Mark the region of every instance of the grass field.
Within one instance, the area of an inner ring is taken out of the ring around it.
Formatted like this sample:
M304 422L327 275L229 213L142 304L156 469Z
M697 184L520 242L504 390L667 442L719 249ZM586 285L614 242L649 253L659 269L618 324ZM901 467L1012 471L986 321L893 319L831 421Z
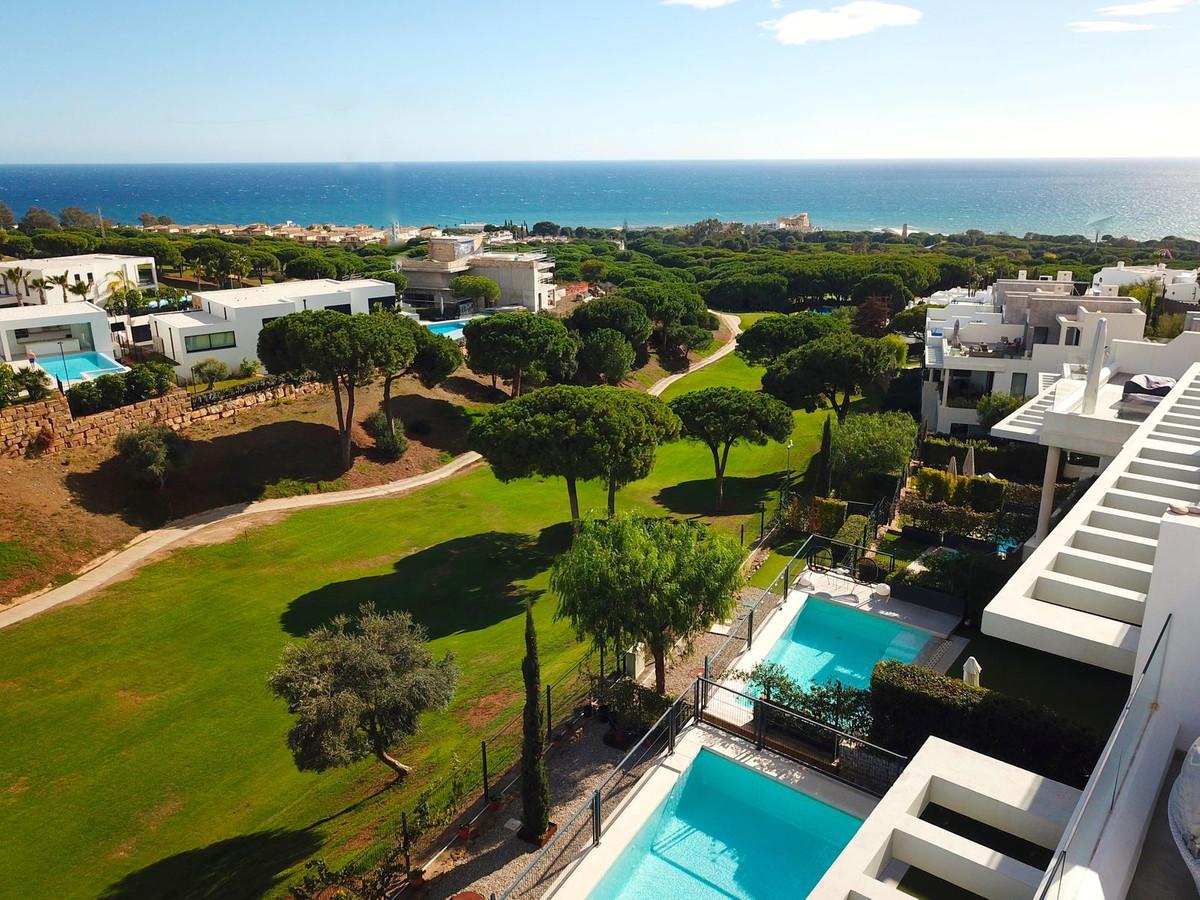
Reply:
M544 678L552 680L585 652L564 623L553 621L554 598L546 596L548 566L569 540L566 490L559 479L501 484L484 468L405 497L301 512L223 544L183 549L82 605L62 607L0 634L0 897L243 897L281 890L314 854L340 862L391 844L401 810L451 761L477 753L479 740L519 707L523 601L535 598ZM297 772L283 740L290 718L265 685L283 644L366 600L386 609L409 609L429 630L435 650L456 652L463 674L452 709L424 718L422 731L399 755L418 769L406 786L384 790L391 777L375 762L320 774ZM653 476L620 492L619 508L706 516L712 497L711 457L703 446L681 443L662 449ZM787 451L774 445L733 450L729 464L726 514L714 523L730 535L777 486ZM714 383L757 387L760 373L731 356L683 380L667 396ZM798 414L793 466L802 467L818 444L821 416ZM601 488L587 484L580 493L583 507L601 510Z

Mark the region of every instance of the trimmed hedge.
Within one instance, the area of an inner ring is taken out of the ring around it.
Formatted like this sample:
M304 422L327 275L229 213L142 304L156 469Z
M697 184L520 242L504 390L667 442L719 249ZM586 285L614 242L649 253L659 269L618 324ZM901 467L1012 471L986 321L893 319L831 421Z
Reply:
M982 513L998 512L1004 500L1007 482L983 477L954 475L942 470L924 467L913 475L915 492L924 500L935 503L948 502L967 507Z
M829 537L837 535L846 521L848 505L846 501L831 498L819 497L814 497L811 503L809 519L809 531Z
M218 403L225 400L233 399L284 385L297 386L317 380L313 375L269 375L245 383L211 391L198 392L190 397L193 410Z
M1017 442L999 444L983 439L962 440L933 435L925 439L921 449L922 462L927 467L945 469L952 454L957 458L960 469L969 447L975 447L975 470L981 473L991 473L1002 479L1025 483L1041 483L1045 465L1046 451L1040 445Z
M1104 744L1089 732L1047 708L1005 694L973 686L922 667L885 659L875 666L871 686L872 742L910 756L917 751L929 736L937 736L1067 784L1083 788Z
M88 415L136 403L150 398L164 395L176 385L172 366L159 362L135 364L128 372L102 375L91 381L80 382L67 390L66 395L72 415L77 416Z
M858 545L862 544L864 532L869 523L868 517L859 515L853 515L846 518L845 522L837 532L834 539L845 544ZM868 540L872 536L868 535Z

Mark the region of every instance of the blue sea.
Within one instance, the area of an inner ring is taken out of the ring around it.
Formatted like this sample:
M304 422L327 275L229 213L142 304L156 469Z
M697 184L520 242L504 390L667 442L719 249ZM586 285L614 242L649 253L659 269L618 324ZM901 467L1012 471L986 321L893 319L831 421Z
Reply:
M33 204L56 212L68 204L95 209L120 222L134 222L140 213L168 214L179 222L244 223L254 221L433 224L552 220L563 224L597 226L684 224L711 217L728 221L759 222L806 210L819 227L865 229L901 226L946 232L975 228L990 232L1069 234L1109 233L1145 239L1174 235L1200 239L1200 159L1193 160L855 161L412 163L320 164L0 165L0 196L19 216Z

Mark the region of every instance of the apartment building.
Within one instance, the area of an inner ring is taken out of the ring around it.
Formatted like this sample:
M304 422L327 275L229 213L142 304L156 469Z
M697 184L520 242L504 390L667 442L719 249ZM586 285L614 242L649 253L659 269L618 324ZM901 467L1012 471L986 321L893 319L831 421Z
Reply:
M1200 305L1200 270L1169 269L1165 262L1152 265L1128 265L1122 261L1115 265L1102 268L1093 278L1093 286L1116 285L1120 288L1146 282L1158 282L1163 299L1175 304L1190 306Z
M370 312L373 303L395 303L395 290L391 283L368 279L345 280L319 279L226 290L199 292L192 294L194 309L183 311L151 314L148 319L155 350L175 361L177 374L190 378L192 367L201 360L216 358L232 368L245 359L257 359L258 334L265 324L284 315L305 310L329 309L348 314Z
M543 252L496 252L484 250L484 234L477 234L433 237L429 239L427 255L422 258L398 257L394 263L395 270L403 273L409 278L404 301L429 310L439 317L464 314L450 287L455 277L468 274L488 277L500 284L500 306L520 306L536 313L551 308L558 302L561 292L554 284L554 262Z
M130 284L143 289L156 289L158 285L157 273L153 257L100 253L70 256L0 262L0 276L5 271L20 268L24 273L23 284L19 287L0 277L0 307L24 304L51 304L86 300L104 307L111 293L111 285L122 277ZM39 279L47 280L65 275L70 284L86 284L90 289L84 298L57 285L51 285L40 290L30 288L30 283Z
M1072 282L1071 272L1059 272L1056 278L1029 279L1023 270L1016 279L998 280L991 288L977 292L957 291L943 307L931 307L927 313L922 399L922 420L931 431L964 435L982 433L975 408L980 398L996 391L1028 397L1040 392L1045 378L1061 376L1064 366L1082 365L1101 318L1105 320L1109 339L1141 341L1145 328L1145 315L1136 300L1118 296L1118 285L1089 287Z

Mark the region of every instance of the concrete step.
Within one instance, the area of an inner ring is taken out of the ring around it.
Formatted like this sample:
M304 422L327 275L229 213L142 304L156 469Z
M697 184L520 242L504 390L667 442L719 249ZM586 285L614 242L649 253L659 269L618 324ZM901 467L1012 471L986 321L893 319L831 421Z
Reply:
M1146 594L1139 592L1120 588L1087 579L1056 572L1045 572L1038 576L1031 595L1036 599L1134 625L1142 625Z
M1152 515L1121 509L1098 505L1088 517L1087 524L1094 527L1146 538L1157 539L1160 522L1160 515Z
M1071 546L1078 549L1111 556L1152 566L1154 561L1157 544L1156 539L1138 536L1089 525L1078 527L1071 539Z
M1153 565L1112 556L1105 553L1074 547L1064 547L1057 554L1051 566L1052 571L1096 581L1141 593L1148 592Z
M1200 498L1200 485L1171 479L1127 473L1118 477L1115 483L1115 487L1154 495L1182 502L1194 502Z

